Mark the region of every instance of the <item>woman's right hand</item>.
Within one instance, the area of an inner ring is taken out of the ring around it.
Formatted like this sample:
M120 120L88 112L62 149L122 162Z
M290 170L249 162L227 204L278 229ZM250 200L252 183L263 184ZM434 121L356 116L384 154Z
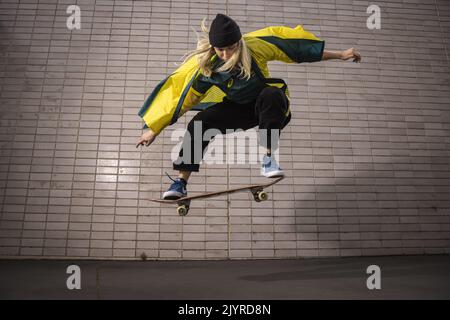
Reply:
M155 139L157 135L150 129L147 130L147 131L142 134L137 143L136 148L141 145L149 146Z

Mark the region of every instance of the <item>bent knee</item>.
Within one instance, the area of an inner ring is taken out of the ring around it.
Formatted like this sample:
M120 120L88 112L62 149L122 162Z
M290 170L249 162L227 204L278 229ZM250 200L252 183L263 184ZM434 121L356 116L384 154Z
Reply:
M267 97L267 96L280 97L284 97L285 95L285 94L280 88L273 86L267 86L261 91L260 96Z

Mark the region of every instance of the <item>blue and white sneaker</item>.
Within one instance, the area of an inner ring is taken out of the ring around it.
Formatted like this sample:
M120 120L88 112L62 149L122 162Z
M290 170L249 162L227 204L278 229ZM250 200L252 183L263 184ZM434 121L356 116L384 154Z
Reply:
M165 200L175 200L187 196L186 181L182 179L179 178L175 179L171 178L166 172L167 175L173 182L170 186L168 190L164 193L162 198Z
M268 178L271 178L284 176L284 173L277 163L275 158L273 155L271 156L264 155L262 162L261 171L261 175L262 175Z

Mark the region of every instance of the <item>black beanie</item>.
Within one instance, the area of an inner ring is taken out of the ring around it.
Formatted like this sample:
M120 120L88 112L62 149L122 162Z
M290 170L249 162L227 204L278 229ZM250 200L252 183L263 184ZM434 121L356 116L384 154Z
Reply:
M237 24L234 20L227 16L222 14L217 14L214 20L212 21L209 33L209 40L211 45L215 47L226 47L231 45L239 41L242 37L239 26Z

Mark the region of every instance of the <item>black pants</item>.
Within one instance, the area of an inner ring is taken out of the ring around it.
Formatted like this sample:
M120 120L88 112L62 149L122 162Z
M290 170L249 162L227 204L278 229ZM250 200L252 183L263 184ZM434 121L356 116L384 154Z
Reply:
M272 143L271 129L277 129L281 131L289 122L291 118L291 114L286 115L289 105L289 100L281 89L269 86L263 89L255 102L247 104L238 104L226 99L222 102L208 108L196 114L188 125L187 131L190 133L185 135L179 157L173 164L173 170L199 172L199 164L203 156L210 141L203 141L203 135L206 130L211 129L216 129L225 135L227 129L238 129L247 130L259 125L260 132L266 132L269 134L260 135L260 144L269 149L276 149L278 146L278 141ZM190 148L187 164L183 162L183 156L186 148ZM200 149L200 142L195 148L195 138L202 141ZM194 128L198 128L201 121L201 129L195 132Z

